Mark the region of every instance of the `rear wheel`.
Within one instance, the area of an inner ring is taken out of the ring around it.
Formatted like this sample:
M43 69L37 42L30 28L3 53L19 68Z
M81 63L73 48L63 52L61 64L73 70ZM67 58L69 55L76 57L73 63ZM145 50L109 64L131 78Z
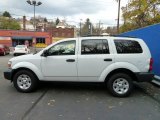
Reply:
M18 91L26 93L34 91L37 87L38 83L38 81L34 74L30 71L24 70L20 70L22 71L19 71L14 75L13 80L14 86Z
M113 95L117 97L124 97L129 96L133 88L133 85L132 78L128 75L124 73L118 73L113 75L109 78L109 79L107 83L107 85L109 92Z

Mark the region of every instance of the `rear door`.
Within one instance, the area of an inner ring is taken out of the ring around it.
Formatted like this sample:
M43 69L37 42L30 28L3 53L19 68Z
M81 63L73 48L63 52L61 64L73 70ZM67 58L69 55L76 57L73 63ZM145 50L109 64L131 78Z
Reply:
M82 48L79 50L78 61L78 76L80 81L90 81L97 82L101 74L106 68L107 66L111 65L114 61L114 55L113 55L110 47L109 46L109 41L106 39L100 39L96 38L98 39L82 39L84 40L80 41L79 48Z

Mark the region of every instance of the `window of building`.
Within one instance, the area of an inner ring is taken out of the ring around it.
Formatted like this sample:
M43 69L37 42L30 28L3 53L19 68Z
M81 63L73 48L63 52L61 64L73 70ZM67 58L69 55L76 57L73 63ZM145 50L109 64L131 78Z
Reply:
M75 51L76 41L74 40L70 41L68 41L59 43L55 45L48 50L49 54L49 56L56 55L75 55Z
M36 38L36 43L44 43L45 45L45 38Z
M143 52L141 47L139 43L137 41L131 40L114 40L115 45L117 50L117 53L121 54L134 53L142 53Z
M93 39L95 40L82 40L81 50L81 54L83 55L90 54L109 54L109 50L108 41L106 40L99 40Z

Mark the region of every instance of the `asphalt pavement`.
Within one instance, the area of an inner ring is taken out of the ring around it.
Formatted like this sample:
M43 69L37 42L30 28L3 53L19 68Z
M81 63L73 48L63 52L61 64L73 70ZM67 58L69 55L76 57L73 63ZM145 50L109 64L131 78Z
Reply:
M0 120L118 120L160 120L160 92L159 87L153 85L149 83L145 83L135 84L135 88L133 92L130 97L124 98L117 98L110 95L107 90L105 85L101 84L92 84L86 83L88 84L80 83L82 84L76 83L63 83L45 82L41 82L38 90L32 93L21 93L17 92L13 85L10 81L4 79L3 75L3 71L7 70L7 63L9 59L13 57L12 55L0 56Z

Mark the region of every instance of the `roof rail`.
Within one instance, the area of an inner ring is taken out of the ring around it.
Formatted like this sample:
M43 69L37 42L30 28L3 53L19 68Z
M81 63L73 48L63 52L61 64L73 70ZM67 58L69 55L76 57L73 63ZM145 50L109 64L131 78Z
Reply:
M138 38L134 36L130 36L120 35L85 35L80 37L103 37L107 36L114 37L123 37L134 38Z
M115 36L113 35L84 35L81 37L92 37L93 36L97 37L110 36Z
M120 35L115 35L115 37L123 37L134 38L138 38L136 36L132 36Z

